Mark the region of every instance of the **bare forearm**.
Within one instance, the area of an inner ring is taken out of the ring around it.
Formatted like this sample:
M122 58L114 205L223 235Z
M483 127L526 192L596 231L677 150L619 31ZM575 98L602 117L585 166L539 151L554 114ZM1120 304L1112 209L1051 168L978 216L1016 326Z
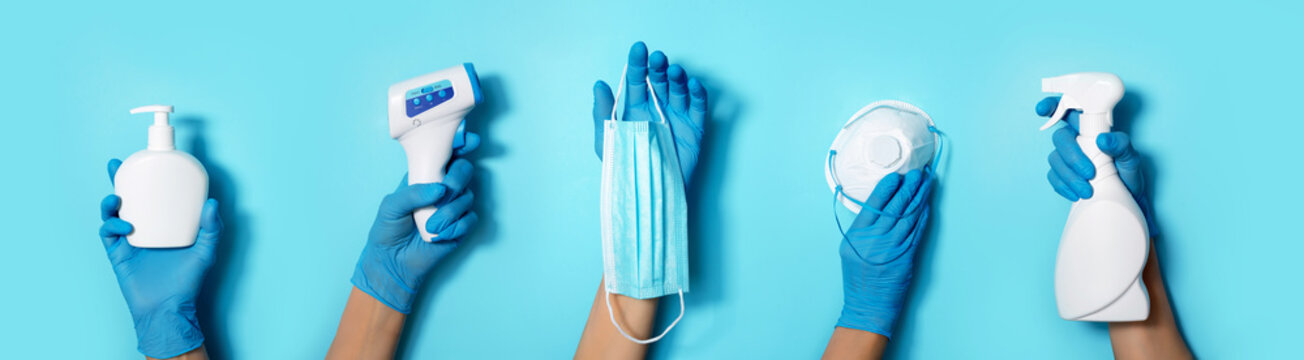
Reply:
M841 327L836 327L823 355L822 359L881 359L888 343L888 338L882 335L866 331Z
M575 359L640 359L644 357L646 346L632 342L622 336L612 324L607 308L603 283L600 282L590 313L575 355ZM632 337L643 339L650 337L655 321L657 298L641 300L612 293L611 303L616 321Z
M1109 328L1114 355L1118 359L1190 359L1192 355L1181 335L1166 292L1155 252L1152 244L1149 258L1143 272L1142 277L1147 289L1151 306L1149 317L1145 321L1110 323Z
M200 347L185 353L172 358L168 358L168 360L207 360L208 358L205 348L202 346ZM146 359L151 360L158 360L151 357L146 356Z
M399 340L405 319L405 315L385 305L371 296L355 287L352 290L334 339L327 354L327 359L388 359L392 357Z

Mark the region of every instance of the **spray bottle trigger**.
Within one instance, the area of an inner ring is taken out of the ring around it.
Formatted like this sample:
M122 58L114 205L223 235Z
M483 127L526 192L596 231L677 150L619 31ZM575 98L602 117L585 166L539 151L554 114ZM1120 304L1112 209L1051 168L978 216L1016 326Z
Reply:
M1043 131L1053 126L1063 118L1068 110L1079 107L1071 98L1065 97L1061 97L1061 98L1056 109L1051 116L1047 123L1046 123L1038 130Z

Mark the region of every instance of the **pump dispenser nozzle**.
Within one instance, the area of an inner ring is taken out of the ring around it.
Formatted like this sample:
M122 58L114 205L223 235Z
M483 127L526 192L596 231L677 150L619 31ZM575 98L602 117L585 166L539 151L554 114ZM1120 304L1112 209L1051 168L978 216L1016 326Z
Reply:
M148 150L174 150L174 131L169 122L169 114L173 112L173 107L169 105L149 105L131 109L130 113L135 114L151 112L154 113L154 124L149 127L148 146Z

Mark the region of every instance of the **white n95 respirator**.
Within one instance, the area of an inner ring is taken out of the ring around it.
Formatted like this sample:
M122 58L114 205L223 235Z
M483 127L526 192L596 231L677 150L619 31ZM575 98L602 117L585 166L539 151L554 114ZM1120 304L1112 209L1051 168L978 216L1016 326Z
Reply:
M828 184L843 205L853 212L859 213L863 204L880 180L892 172L904 174L912 170L924 168L933 162L935 155L939 153L939 138L931 117L914 105L894 100L884 100L871 103L854 114L840 130L831 147L826 159L825 173Z

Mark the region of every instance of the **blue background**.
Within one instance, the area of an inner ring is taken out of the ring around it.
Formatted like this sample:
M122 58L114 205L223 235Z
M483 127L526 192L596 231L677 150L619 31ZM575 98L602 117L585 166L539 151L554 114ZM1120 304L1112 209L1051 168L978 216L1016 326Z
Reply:
M3 152L4 295L0 297L0 357L137 357L131 321L97 236L99 200L112 191L103 170L109 157L123 158L144 147L148 116L128 116L128 108L157 103L175 105L179 145L204 161L229 230L202 305L210 353L231 358L315 358L324 356L350 288L348 281L381 197L393 189L405 170L403 151L387 134L384 92L391 83L467 61L476 63L486 98L469 122L488 142L478 154L477 192L482 222L464 248L437 269L407 329L401 352L413 358L570 357L576 345L602 271L597 225L599 163L592 151L591 88L595 79L616 80L631 42L644 40L707 84L713 108L692 216L692 289L684 322L652 351L661 358L812 358L823 350L842 303L837 242L822 166L828 146L847 116L872 100L900 98L929 112L951 139L930 237L920 259L912 297L891 352L902 358L1102 358L1111 354L1105 326L1058 319L1051 287L1055 248L1069 205L1045 184L1050 138L1033 112L1041 77L1088 70L1117 72L1130 91L1120 121L1151 161L1156 211L1164 233L1158 250L1184 333L1198 356L1256 358L1291 355L1300 331L1299 255L1304 249L1297 229L1299 119L1301 6L1299 2L1222 4L1114 2L929 2L816 4L811 2L496 2L301 4L235 1L197 4L10 3L0 13L0 102L4 109Z

